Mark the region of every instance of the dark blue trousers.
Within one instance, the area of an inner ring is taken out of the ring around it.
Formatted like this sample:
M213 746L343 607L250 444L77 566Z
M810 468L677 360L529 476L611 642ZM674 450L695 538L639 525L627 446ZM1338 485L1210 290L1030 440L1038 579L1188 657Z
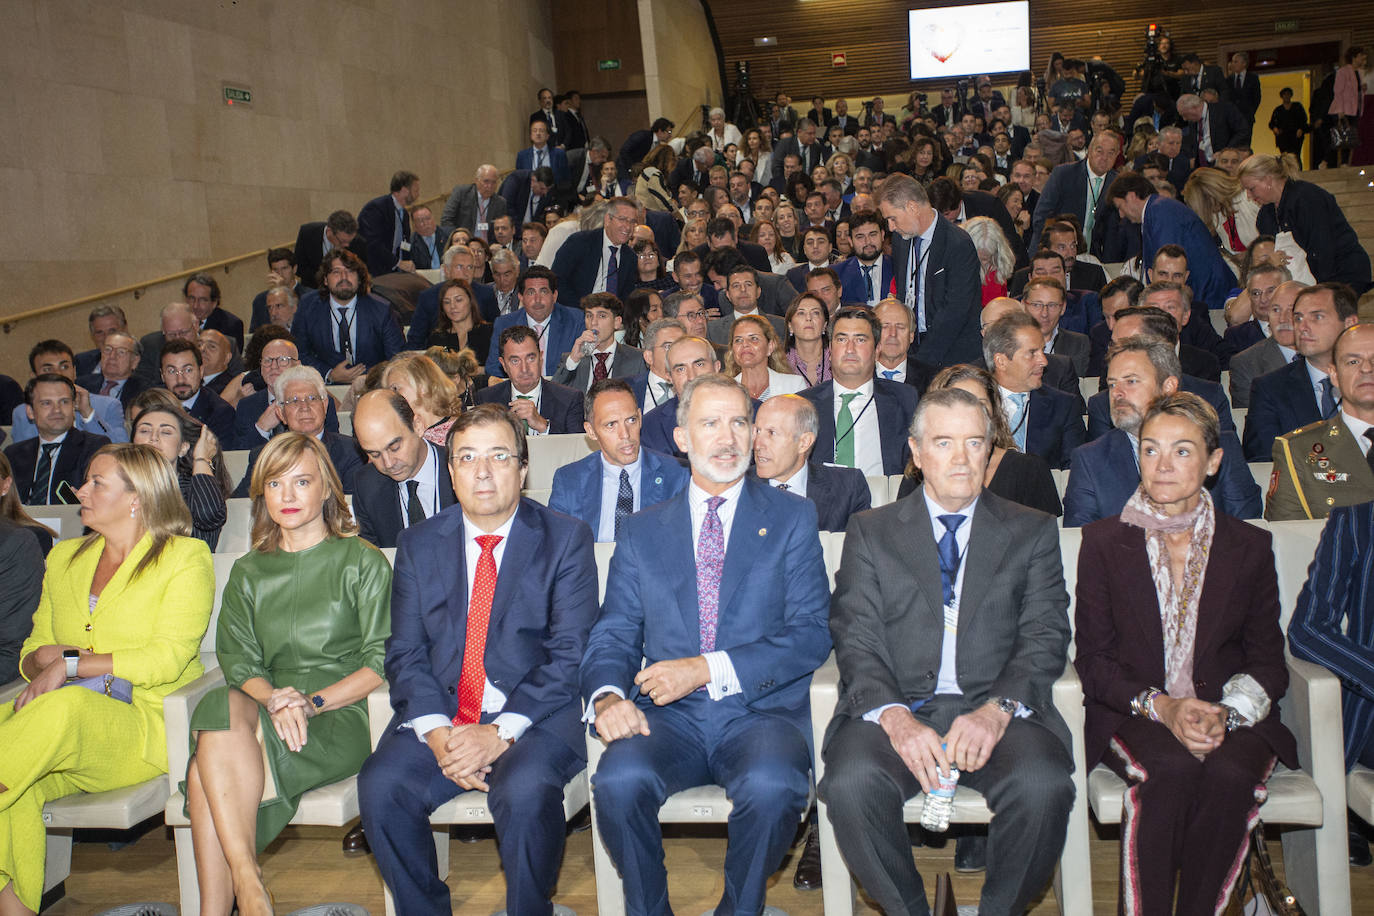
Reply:
M437 807L464 791L442 774L429 747L408 730L390 730L364 764L359 777L359 798L363 825L384 881L393 893L398 913L451 916L453 910L448 886L438 878L437 861L428 817ZM551 732L533 726L496 760L487 779L490 791L488 800L507 883L507 910L510 916L550 916L551 900L563 856L566 828L563 800L565 786L585 765L584 758Z
M665 707L643 706L651 734L613 741L606 749L592 782L600 834L624 881L629 916L671 914L658 809L670 794L701 785L721 785L734 805L728 821L728 844L724 867L724 895L715 910L716 916L757 916L765 902L767 881L789 849L807 801L809 786L809 748L803 733L789 721L748 711L738 696L713 703L703 691Z

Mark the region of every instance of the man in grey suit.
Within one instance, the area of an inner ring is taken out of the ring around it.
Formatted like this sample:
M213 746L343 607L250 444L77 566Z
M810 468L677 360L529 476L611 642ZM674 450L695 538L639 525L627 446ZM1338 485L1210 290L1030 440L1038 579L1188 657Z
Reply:
M489 163L478 166L473 184L455 186L441 214L440 227L448 232L456 228L464 228L487 241L491 240L490 227L493 220L507 213L507 201L496 193L499 176L497 168Z
M1044 337L1046 354L1054 353L1068 357L1079 377L1086 377L1091 353L1091 343L1088 335L1060 328L1059 321L1065 311L1066 297L1065 287L1055 278L1046 276L1032 277L1026 284L1022 296L1022 302L1027 313L1037 322Z
M1272 296L1268 318L1269 334L1261 341L1252 345L1231 358L1229 367L1230 373L1229 389L1232 407L1248 409L1252 384L1254 380L1291 362L1297 355L1293 308L1299 294L1306 287L1298 281L1288 281L1279 285Z
M718 292L724 295L725 303L731 307L729 311L722 308L722 317L711 320L707 326L707 336L711 343L729 348L731 329L735 320L742 316L760 314L759 304L760 290L757 271L742 261L729 270L724 290L718 287ZM786 325L779 315L765 313L761 316L768 320L782 341L787 337Z
M851 518L832 598L830 623L843 692L824 739L825 774L819 788L848 867L886 913L929 914L901 810L906 799L938 786L938 770L959 769L961 782L983 793L994 813L988 836L987 869L979 912L1020 914L1049 881L1062 847L1073 796L1069 731L1052 704L1052 685L1065 668L1070 631L1056 520L1018 505L982 489L994 433L991 418L976 397L958 388L926 393L912 418L910 447L925 481L910 497Z
M558 370L553 375L553 382L574 388L583 393L589 390L593 382L602 378L628 378L644 372L643 350L618 343L614 333L623 327L624 306L614 294L602 292L585 295L581 302L586 330L573 342L571 351L563 354Z

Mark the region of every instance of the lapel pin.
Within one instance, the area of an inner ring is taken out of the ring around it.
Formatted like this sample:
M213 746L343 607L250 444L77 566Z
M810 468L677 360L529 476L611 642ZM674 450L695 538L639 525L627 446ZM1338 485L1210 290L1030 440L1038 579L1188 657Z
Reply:
M661 485L663 481L661 477L656 477L654 481L655 485Z
M1333 426L1333 427L1329 429L1328 434L1329 437L1337 437L1339 434L1339 429Z
M1324 451L1324 446L1321 442L1317 442L1312 445L1311 451L1316 454L1322 454Z
M767 528L759 528L758 535L761 537L765 537L767 534Z

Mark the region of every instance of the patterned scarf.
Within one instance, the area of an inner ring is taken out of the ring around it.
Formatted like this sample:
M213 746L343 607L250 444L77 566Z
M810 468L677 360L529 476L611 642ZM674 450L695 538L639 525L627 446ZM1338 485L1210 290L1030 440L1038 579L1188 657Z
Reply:
M1211 494L1203 487L1197 504L1191 511L1171 516L1165 515L1160 506L1147 496L1142 485L1130 498L1120 516L1122 522L1145 530L1147 552L1159 604L1164 636L1164 657L1166 673L1165 691L1173 699L1196 697L1192 676L1194 647L1199 603L1215 529L1215 514ZM1181 589L1176 589L1170 566L1166 535L1191 531L1189 548Z

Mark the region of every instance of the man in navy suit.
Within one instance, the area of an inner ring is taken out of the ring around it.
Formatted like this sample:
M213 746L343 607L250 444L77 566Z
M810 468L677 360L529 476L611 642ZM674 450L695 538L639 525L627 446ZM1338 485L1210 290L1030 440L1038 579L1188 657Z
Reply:
M352 509L359 526L359 535L380 548L395 547L401 532L435 515L455 502L445 449L423 438L424 424L414 414L405 398L388 388L365 393L357 402L353 416L353 434L368 463L354 472Z
M326 404L330 401L323 380L317 371L308 366L296 366L281 373L274 384L275 408L280 421L288 431L316 437L324 445L338 475L345 493L351 495L357 471L364 466L356 441L351 437L326 429ZM250 451L246 472L233 494L234 498L247 498L250 494L251 483L256 463L266 442Z
M499 195L506 203L506 212L511 215L517 227L535 223L543 223L545 212L557 202L554 197L555 179L552 168L544 166L534 170L514 170L503 180Z
M351 251L334 249L323 258L324 289L307 295L299 305L292 331L298 347L302 363L316 369L330 384L348 384L366 372L370 366L387 361L404 347L404 342L388 303L369 294L370 280L368 269Z
M501 406L485 405L458 416L449 432L449 466L458 504L400 534L392 588L392 628L385 664L394 716L378 746L362 768L358 783L362 821L381 872L401 913L435 916L452 914L450 891L439 875L428 815L463 790L487 791L506 883L506 911L512 913L548 912L564 848L563 788L585 765L585 747L577 689L578 666L597 608L597 574L591 533L585 524L520 498L528 457L523 427Z
M973 218L981 216L993 219L999 225L1012 252L1016 270L1028 266L1027 253L1019 231L1004 204L990 193L973 190L964 191L951 179L943 176L932 181L926 190L932 206L953 224L960 225Z
M217 282L210 274L198 273L184 281L182 294L185 302L192 310L199 324L199 330L217 330L234 340L241 351L244 345L244 329L242 320L221 307L221 293Z
M1033 252L1041 247L1041 236L1045 222L1063 214L1071 213L1076 216L1089 246L1089 253L1101 259L1107 247L1109 231L1116 229L1109 215L1112 211L1106 192L1117 176L1114 166L1121 149L1121 140L1115 132L1107 131L1094 136L1088 147L1087 156L1083 160L1058 166L1052 172L1037 201L1032 220L1032 233L1029 249Z
M922 186L909 176L895 174L884 180L877 204L893 235L892 246L897 299L912 309L917 319L916 357L927 363L943 367L963 362L975 362L980 355L979 314L982 304L979 258L971 239L933 209Z
M413 259L409 256L410 240L410 220L407 208L418 200L419 178L412 172L401 170L392 175L389 194L369 200L358 213L359 234L367 245L367 268L373 277L399 271L412 271L416 268Z
M335 249L348 249L365 261L367 257L366 241L359 235L357 219L348 210L336 210L331 213L325 221L308 222L300 226L296 242L292 250L296 258L296 272L302 286L313 289L319 287L319 269L324 255Z
M686 486L689 472L669 456L641 446L640 438L642 414L630 385L622 379L605 379L594 382L584 399L585 433L598 442L599 451L571 464L565 465L555 472L549 508L580 519L590 526L598 542L616 541L628 516L670 498Z
M641 431L641 444L646 447L685 461L687 455L678 448L674 432L677 426L679 398L686 384L698 376L720 372L721 364L711 343L706 338L695 336L678 336L669 347L665 357L667 371L675 392L674 396L644 415Z
M583 400L581 392L542 378L538 334L525 324L514 324L503 329L493 346L507 380L484 389L477 394L478 404L492 403L509 406L512 415L523 421L528 434L539 435L577 433L583 430Z
M86 390L117 399L126 412L136 397L149 387L147 382L134 372L142 357L141 347L136 339L122 331L114 331L104 336L100 351L100 360L95 371L77 378L77 384Z
M1281 266L1267 263L1262 263L1252 268L1243 285L1251 310L1251 319L1226 328L1223 337L1223 348L1228 358L1242 352L1246 349L1271 337L1270 322L1270 313L1276 294L1281 286L1291 279L1287 269Z
M1350 287L1337 283L1326 283L1305 289L1298 297L1293 308L1297 350L1300 357L1253 382L1243 438L1246 461L1261 462L1272 460L1273 443L1276 437L1332 416L1337 409L1339 392L1335 391L1329 375L1332 364L1332 350L1342 331L1358 322L1356 297Z
M815 406L818 417L818 434L812 458L816 461L860 469L865 476L901 475L910 456L907 431L919 397L913 386L875 376L876 348L883 331L873 311L863 306L843 306L832 319L830 327L830 354L833 378L800 393Z
M417 270L439 268L448 238L451 231L437 226L431 208L423 205L414 208L411 214L414 230L410 238L410 256Z
M1162 341L1178 355L1181 369L1178 391L1197 395L1211 405L1218 415L1223 439L1229 436L1237 440L1230 445L1232 452L1240 453L1238 432L1235 427L1229 400L1221 383L1194 376L1188 370L1188 355L1192 348L1179 342L1177 323L1173 316L1158 307L1137 306L1122 309L1116 313L1109 346L1134 337L1147 337ZM1104 364L1100 390L1087 400L1088 440L1093 441L1105 435L1113 428L1111 415L1110 396L1106 383L1106 369Z
M884 233L882 219L877 213L869 211L850 218L850 234L854 255L833 267L841 282L842 302L864 303L873 308L889 295L893 278L892 257L883 254Z
M589 638L579 676L588 719L607 748L592 782L600 835L625 882L627 909L635 913L666 912L668 891L658 812L667 795L694 786L719 784L733 801L720 912L758 913L763 910L768 879L788 850L807 802L811 747L808 693L811 675L829 653L828 592L814 507L748 476L752 435L750 396L739 384L716 373L697 377L684 388L676 439L691 461L693 475L686 492L628 518L611 561L602 610Z
M439 293L447 281L460 279L466 281L472 289L478 309L484 321L493 323L500 315L498 300L495 291L490 285L474 281L475 257L470 249L463 245L454 245L445 252L442 262L444 279L418 294L406 337L406 349L424 350L437 322L439 311Z
M657 118L648 129L642 129L631 132L618 151L616 162L620 174L628 175L634 165L640 162L656 145L670 142L675 126L673 122L665 118Z
M31 378L25 388L25 404L15 411L23 410L36 431L33 435L9 445L4 452L11 465L12 480L21 501L27 505L75 503L74 493L84 482L88 464L98 450L110 442L106 437L76 429L76 385L64 374L45 372Z
M1224 98L1236 107L1252 126L1262 98L1261 86L1257 74L1248 70L1249 58L1245 51L1237 51L1231 57L1228 63L1228 73L1226 78Z
M819 528L824 531L844 532L851 515L871 509L871 493L863 473L857 469L824 464L810 460L819 429L819 420L814 404L799 395L788 394L771 397L757 408L754 431L754 457L756 475L776 488L809 500L815 504Z
M1023 312L1009 314L989 324L984 331L983 345L986 364L996 379L1001 393L1002 407L1018 449L1042 457L1053 468L1068 468L1072 451L1087 440L1079 408L1073 397L1043 384L1043 375L1047 360L1044 351L1044 338L1035 319Z
M1374 522L1374 503L1366 502L1351 506L1338 506L1330 512L1287 632L1292 655L1322 666L1340 677L1345 761L1347 772L1358 764L1374 769L1374 667L1369 662L1374 653L1374 589L1374 564L1370 563L1369 553ZM1369 843L1351 818L1349 836L1351 865L1369 865Z
M585 323L581 310L556 303L560 283L557 274L546 267L535 265L522 271L516 283L522 307L495 319L492 331L493 344L497 342L507 328L523 324L533 329L544 357L539 369L541 375L551 377L557 372L561 355L571 352L573 343L584 328ZM500 348L492 346L484 368L489 376L504 378L506 373L500 363Z
M633 290L638 278L637 259L629 244L630 238L638 217L638 206L632 198L614 198L606 207L602 230L590 229L574 233L566 239L554 257L553 270L559 279L559 302L570 307L577 308L583 297L594 292L611 292L623 301Z
M1184 153L1191 157L1197 166L1212 166L1219 152L1229 147L1249 148L1251 144L1253 124L1234 104L1225 100L1208 103L1196 95L1184 94L1176 102L1177 113L1184 123Z
M1111 419L1115 428L1105 435L1076 449L1071 456L1070 473L1064 497L1064 527L1076 527L1119 514L1139 484L1138 456L1140 424L1152 399L1179 391L1181 368L1172 347L1163 341L1142 336L1126 339L1112 346L1108 359L1108 391L1111 401ZM1234 432L1221 435L1222 465L1211 487L1219 510L1238 518L1259 518L1263 508L1259 488L1238 449Z
M226 447L238 450L253 450L284 428L277 409L273 387L277 378L287 369L300 364L296 345L290 336L270 340L262 349L260 369L265 387L241 398L235 407L235 426L232 444ZM338 419L334 401L331 397L327 406L325 429L331 432L339 432Z
M190 415L205 425L221 443L231 443L235 435L235 410L216 393L202 384L203 362L199 348L189 341L173 339L163 344L159 362L163 382Z
M1181 202L1159 195L1148 180L1138 175L1123 175L1112 183L1106 194L1123 219L1141 225L1142 243L1142 258L1151 263L1161 247L1172 244L1181 247L1185 253L1189 277L1188 282L1196 302L1207 308L1221 308L1234 284L1234 275L1226 265L1212 236L1211 231L1191 209Z
M517 170L536 170L543 167L552 168L556 184L562 185L571 180L566 152L561 148L550 146L548 142L549 134L547 123L541 119L530 122L529 129L531 147L520 150L517 154L515 166Z

